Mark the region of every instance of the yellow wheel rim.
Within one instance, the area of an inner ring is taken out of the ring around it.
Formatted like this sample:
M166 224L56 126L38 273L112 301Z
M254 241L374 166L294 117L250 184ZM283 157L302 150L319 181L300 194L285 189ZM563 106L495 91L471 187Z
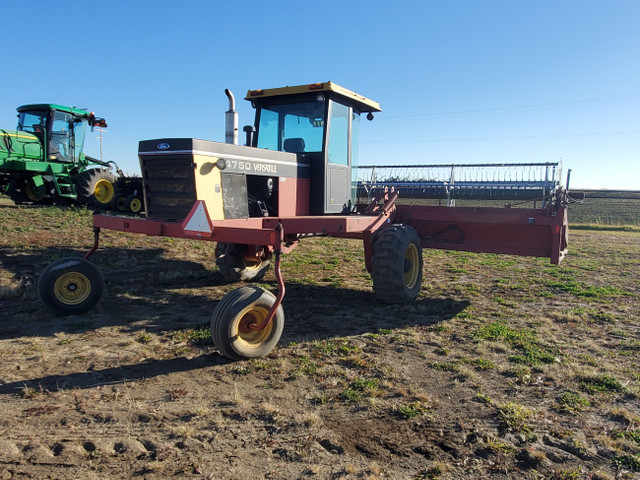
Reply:
M269 310L263 307L254 305L250 305L245 308L237 315L232 327L232 337L236 338L239 343L245 348L257 348L267 341L271 334L273 327L273 322L268 326L262 330L253 330L248 326L252 324L259 327L264 321L268 314Z
M101 203L109 203L113 198L115 192L113 184L109 180L101 179L96 184L94 188L94 195L96 199Z
M254 256L250 256L242 255L242 262L244 269L251 271L258 270L262 267L263 261ZM243 248L242 252L246 251Z
M136 198L134 198L130 203L130 208L133 213L139 213L142 207L142 203L140 199Z
M43 199L43 195L39 193L35 186L32 183L32 181L30 181L26 184L25 191L25 192L28 198L33 201L39 201Z
M405 252L404 265L404 280L405 286L409 289L413 289L415 286L420 276L419 268L421 252L414 243L410 243Z
M85 301L89 296L92 290L90 280L84 275L77 272L70 272L62 275L57 279L54 285L54 294L58 300L67 305L77 305Z
M254 261L245 259L243 259L243 263L244 267L248 270L259 270L263 262L259 260Z

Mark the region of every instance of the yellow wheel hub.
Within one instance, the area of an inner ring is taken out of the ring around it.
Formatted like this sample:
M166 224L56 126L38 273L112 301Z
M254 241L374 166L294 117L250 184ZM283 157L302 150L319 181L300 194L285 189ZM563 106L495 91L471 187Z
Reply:
M142 203L140 199L136 198L134 198L130 203L130 208L133 213L137 213L141 211L142 207Z
M104 204L109 203L113 199L115 191L113 185L110 181L105 179L101 179L95 184L94 191L94 195L97 201Z
M261 330L254 329L261 326L265 320L269 312L266 308L254 305L249 305L240 312L236 317L237 320L234 322L232 334L244 348L256 348L262 345L270 337L273 326L273 322L265 328Z
M404 280L405 286L409 289L413 289L415 286L420 276L419 268L421 252L414 243L411 243L405 251L404 266Z
M67 305L76 305L81 303L87 299L91 292L91 284L88 278L83 274L76 272L70 272L62 275L55 281L54 288L54 293L59 301Z

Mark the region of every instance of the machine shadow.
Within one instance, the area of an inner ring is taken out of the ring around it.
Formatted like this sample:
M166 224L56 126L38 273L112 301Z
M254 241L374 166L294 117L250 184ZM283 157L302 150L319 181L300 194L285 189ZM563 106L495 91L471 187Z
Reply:
M337 337L341 338L379 332L381 328L390 330L407 326L428 326L449 320L468 306L469 302L450 299L435 299L421 298L407 305L386 305L375 301L371 292L350 290L341 287L292 284L288 286L288 298L284 306L288 319L279 345L286 345L291 342L301 343L319 341ZM65 374L50 375L33 379L15 381L0 385L0 395L18 394L25 388L49 392L61 390L93 388L99 386L121 384L176 373L227 365L233 362L210 349L192 358L153 359L136 364ZM179 327L168 318L158 318L158 328L168 331ZM189 295L183 295L178 307L183 308L190 303ZM277 349L270 355L278 355Z
M109 248L92 258L105 277L105 294L100 304L92 311L78 316L55 316L42 305L36 293L37 277L48 263L63 256L81 257L84 252L65 248L47 248L17 255L0 248L0 262L4 270L23 280L22 292L16 297L0 298L0 306L5 320L0 338L37 337L52 336L60 332L76 334L111 326L123 327L132 332L143 329L160 334L186 328L206 328L215 307L226 292L242 284L229 285L211 263L209 267L197 261L166 259L164 249L144 249ZM387 305L376 300L372 291L331 285L308 285L291 281L287 283L287 293L283 305L285 312L285 329L279 344L313 342L338 337L351 337L409 326L430 326L453 318L468 306L469 302L446 298L433 299L422 297L406 305ZM50 375L32 379L18 380L0 385L0 395L15 394L25 387L46 391L117 384L173 373L225 365L231 362L208 347L192 358L155 359L137 364L74 373ZM269 278L261 285L275 292L276 283ZM214 287L206 296L197 294L200 289ZM271 355L278 355L277 348Z
M68 257L82 258L87 250L53 247L30 251L22 251L17 254L5 248L0 249L0 268L13 276L13 291L3 291L0 297L3 325L0 338L31 336L50 336L58 332L79 333L107 326L131 325L137 318L146 317L156 309L161 314L190 296L180 293L180 289L198 289L228 285L223 277L215 268L213 256L210 266L198 261L180 260L165 258L166 251L161 248L146 249L105 248L98 251L91 259L101 272L104 278L105 290L101 301L93 310L81 315L57 316L44 307L37 294L37 284L40 274L48 264L59 258ZM190 323L190 316L186 314L179 318L179 323ZM202 298L193 296L191 303L202 305ZM188 305L182 305L181 310L188 310ZM174 311L168 318L177 318ZM210 314L211 306L214 302L205 310Z
M29 380L22 380L6 383L0 385L0 395L6 395L19 394L24 388L30 388L36 391L51 392L74 389L86 389L100 386L122 384L180 372L184 372L201 369L212 366L229 364L231 361L219 355L205 354L191 358L181 357L169 359L155 359L136 364L113 367L100 370L94 370L67 374L51 375Z
M287 285L287 294L283 303L285 311L285 327L280 343L317 341L335 337L355 336L377 332L382 329L391 330L408 326L428 326L447 321L455 316L471 304L467 301L461 301L449 298L434 299L421 297L406 305L393 305L385 304L376 299L372 291L350 289L331 286L305 285L292 283Z

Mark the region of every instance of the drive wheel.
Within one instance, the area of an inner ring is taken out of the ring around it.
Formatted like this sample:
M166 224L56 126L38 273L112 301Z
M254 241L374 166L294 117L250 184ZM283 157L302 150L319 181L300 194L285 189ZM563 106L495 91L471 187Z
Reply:
M57 314L66 315L82 314L88 311L96 305L102 296L104 288L104 281L101 273L94 264L85 259L72 257L63 257L47 266L38 280L38 293L41 300L47 308Z
M408 226L402 225L393 225L380 233L373 245L372 266L372 273L373 287L376 297L384 303L395 304L405 304L415 299L421 287L423 260L420 239L416 230Z
M27 179L25 185L25 193L29 200L35 203L41 202L44 197L44 187L38 189L34 183L33 179Z
M142 201L136 194L131 194L124 200L125 210L130 213L138 214L142 211L143 205Z
M111 206L111 202L115 195L115 178L113 174L107 170L101 169L90 169L80 175L76 183L76 190L79 204L86 205L96 208L107 209Z
M259 281L264 277L270 266L270 260L260 260L256 259L255 261L246 259L244 254L248 247L244 245L228 243L218 242L216 249L216 262L221 272L226 280L231 282L244 281Z
M281 305L277 309L273 319L269 325L261 330L251 329L252 325L259 326L263 323L276 300L275 296L270 292L256 286L245 286L229 292L218 305L214 311L211 321L211 336L215 346L221 354L230 359L234 360L263 357L269 354L277 344L282 334L284 326L284 312Z
M13 184L7 194L10 198L16 205L20 205L30 201L28 196L23 189L17 189Z

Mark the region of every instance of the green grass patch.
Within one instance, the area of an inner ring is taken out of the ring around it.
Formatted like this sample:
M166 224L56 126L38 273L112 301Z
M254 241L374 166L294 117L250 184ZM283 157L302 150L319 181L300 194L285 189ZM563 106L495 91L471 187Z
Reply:
M381 393L379 389L379 381L376 379L369 379L361 378L352 382L341 392L340 397L347 403L355 403L359 402L365 398L378 396Z
M580 395L578 392L567 391L559 396L556 409L562 411L574 413L579 412L583 410L587 407L591 405L590 401Z
M143 344L146 344L151 342L152 338L151 334L150 334L144 330L141 331L137 333L135 338L136 342Z
M478 370L482 370L484 371L494 369L496 368L496 365L490 360L483 358L477 358L471 359L465 362L471 365Z
M417 401L404 405L400 405L395 408L396 412L401 418L406 419L410 419L418 417L425 414L430 408L422 402Z
M625 389L621 382L614 377L607 374L604 374L595 376L581 377L579 388L583 391L590 394L603 393L610 393L623 392Z
M570 228L573 230L581 230L604 231L631 232L640 232L640 226L626 225L611 225L590 223L584 224L576 224L572 223Z
M297 368L299 372L305 375L310 376L316 375L318 372L318 367L316 363L312 360L306 357L302 357L298 359L298 366Z
M519 306L516 302L502 298L503 297L495 297L491 299L494 303L510 308L516 308Z
M534 411L523 406L515 402L509 402L496 407L498 411L501 430L516 433L531 433L531 430L527 422L533 416Z
M593 299L606 299L619 296L632 295L628 292L615 286L609 285L601 287L590 285L573 280L556 280L544 282L545 286L553 290L569 293L578 297Z
M640 431L629 431L613 430L611 435L615 438L620 438L628 440L640 445Z
M350 341L339 339L333 340L326 340L314 342L312 349L314 356L321 357L345 356L361 352L361 348Z
M554 362L556 357L550 349L539 342L534 331L522 328L516 329L501 321L496 321L478 328L473 334L474 337L495 342L503 342L520 351L518 355L513 355L508 359L514 363L533 366L544 364L548 364Z
M626 455L617 456L614 460L614 462L619 468L628 469L635 472L640 472L640 454L630 454Z
M172 336L172 340L177 343L181 343L183 342L187 343L191 346L199 346L211 344L211 333L209 327L198 327L200 328L188 329L183 329L173 332Z

